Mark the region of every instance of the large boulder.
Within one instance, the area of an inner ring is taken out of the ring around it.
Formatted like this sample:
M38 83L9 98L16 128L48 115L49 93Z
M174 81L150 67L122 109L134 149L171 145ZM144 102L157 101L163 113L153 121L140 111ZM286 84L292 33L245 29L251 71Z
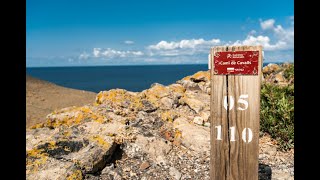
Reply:
M177 118L174 122L174 128L177 128L181 133L182 141L182 145L183 145L192 150L198 152L205 152L209 153L210 147L210 128L197 126L193 125L185 118L181 117L182 118Z

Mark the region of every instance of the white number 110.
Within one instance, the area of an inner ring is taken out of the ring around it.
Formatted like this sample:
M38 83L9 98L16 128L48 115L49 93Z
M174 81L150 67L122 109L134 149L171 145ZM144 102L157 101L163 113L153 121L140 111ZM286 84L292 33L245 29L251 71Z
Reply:
M245 142L250 143L252 141L253 135L252 130L249 128L244 128L242 132L242 140ZM230 141L235 141L235 127L233 126L231 127L230 128ZM217 140L222 140L221 135L221 125L217 126L214 127L217 128ZM247 129L248 131L248 140L246 139L247 133Z

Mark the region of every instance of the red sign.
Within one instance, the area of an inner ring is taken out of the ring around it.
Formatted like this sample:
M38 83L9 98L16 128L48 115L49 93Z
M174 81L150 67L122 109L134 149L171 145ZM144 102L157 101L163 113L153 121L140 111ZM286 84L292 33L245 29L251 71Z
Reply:
M238 51L234 52L215 52L214 59L214 74L219 75L258 75L258 69L259 51Z

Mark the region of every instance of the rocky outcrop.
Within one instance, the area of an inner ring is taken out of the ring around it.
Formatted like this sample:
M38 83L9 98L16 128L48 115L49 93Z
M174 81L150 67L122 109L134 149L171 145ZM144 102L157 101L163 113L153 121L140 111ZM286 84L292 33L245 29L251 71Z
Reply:
M48 115L45 123L38 124L27 130L26 143L26 167L27 179L149 179L209 179L210 130L209 126L210 110L210 75L208 71L202 71L190 76L186 77L176 83L166 86L156 83L149 88L141 92L132 92L122 89L115 89L99 92L94 103L80 107L70 107L55 111ZM272 82L271 76L279 76L281 69L273 65L265 69L265 81ZM289 82L278 77L277 82Z
M270 84L276 85L285 86L289 84L293 84L294 83L294 79L293 75L286 75L289 74L285 71L287 71L291 68L293 68L293 64L285 63L280 65L274 64L269 64L263 68L263 82Z

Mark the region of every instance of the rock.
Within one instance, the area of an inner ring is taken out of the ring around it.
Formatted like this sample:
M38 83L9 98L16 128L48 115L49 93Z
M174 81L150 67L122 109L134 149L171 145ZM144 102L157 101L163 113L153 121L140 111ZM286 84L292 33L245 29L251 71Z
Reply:
M176 111L170 110L166 111L164 111L159 114L160 118L164 121L173 122L179 115Z
M72 162L63 161L52 158L47 156L43 156L43 158L33 156L29 153L27 156L26 175L26 179L28 180L41 179L53 179L57 180L74 179L82 179L83 177L81 170L76 167Z
M191 76L188 76L176 82L180 84L185 88L192 91L201 91L204 93L210 93L210 72L208 71L200 71Z
M121 180L122 178L120 174L117 170L113 165L109 166L108 166L104 168L101 172L100 178L98 179L108 179Z
M142 100L143 107L142 110L143 111L148 113L153 112L158 109L156 108L158 107L156 107L150 102L146 100Z
M281 69L279 65L271 63L266 66L262 68L264 69L262 70L263 74L268 74L279 71Z
M144 170L148 168L149 166L150 168L150 164L149 163L145 161L146 162L143 162L140 166L140 170Z
M210 72L208 71L200 71L196 73L191 76L186 76L188 77L183 78L183 80L189 80L193 82L206 82L210 80Z
M168 86L170 90L173 95L174 96L179 97L183 96L184 92L185 94L186 89L180 84L172 84Z
M171 147L170 145L166 143L164 139L162 139L154 137L146 137L141 135L137 135L136 138L135 145L139 146L134 148L140 149L137 152L141 154L141 150L142 151L148 154L149 157L156 162L156 164L164 163L165 165L166 161L165 158L166 154L170 151Z
M175 180L179 180L181 178L181 174L176 168L172 167L169 168L169 173Z
M291 174L287 172L280 172L276 171L278 172L273 172L272 177L273 180L288 180L295 179L289 175Z
M205 128L206 127L210 127L210 123L209 122L205 122L207 123L204 123Z
M182 139L182 145L183 145L197 152L204 152L209 153L210 147L210 128L195 126L189 123L186 118L180 117L175 120L173 124L173 127L178 129L181 133Z
M193 120L194 123L199 125L203 125L204 121L202 117L196 116Z
M204 108L205 104L199 100L194 98L183 97L180 99L180 103L182 104L186 104L193 110L197 113L199 113Z
M100 177L99 176L95 176L90 174L86 174L84 179L87 180L100 180Z
M170 91L169 88L162 85L158 83L155 83L151 85L151 88L143 91L140 93L144 93L144 96L145 94L147 100L151 102L151 103L157 107L159 107L160 106L159 101L159 99L170 95Z
M26 132L26 151L30 151L31 150L37 145L42 142L47 141L51 141L53 140L52 137L54 134L58 132L58 130L52 130L48 128L38 128L36 129L27 129Z
M72 153L72 154L68 156L64 156L64 159L66 159L70 160L74 162L83 169L84 169L85 173L95 173L102 170L105 166L108 161L110 161L112 155L116 147L116 145L113 141L111 137L104 137L99 135L95 135L91 137L90 136L89 144L78 152L76 153Z
M275 83L281 83L286 81L285 78L284 78L282 73L278 73L274 76L273 81Z
M161 107L164 109L171 109L173 107L174 101L174 100L167 97L163 97L163 99L162 97L160 101L162 105Z
M208 122L209 120L210 115L210 111L201 111L199 114L202 118L204 122Z
M268 155L272 156L276 155L277 151L276 147L272 146L268 145L270 146L266 146L263 151L267 154L270 154Z

